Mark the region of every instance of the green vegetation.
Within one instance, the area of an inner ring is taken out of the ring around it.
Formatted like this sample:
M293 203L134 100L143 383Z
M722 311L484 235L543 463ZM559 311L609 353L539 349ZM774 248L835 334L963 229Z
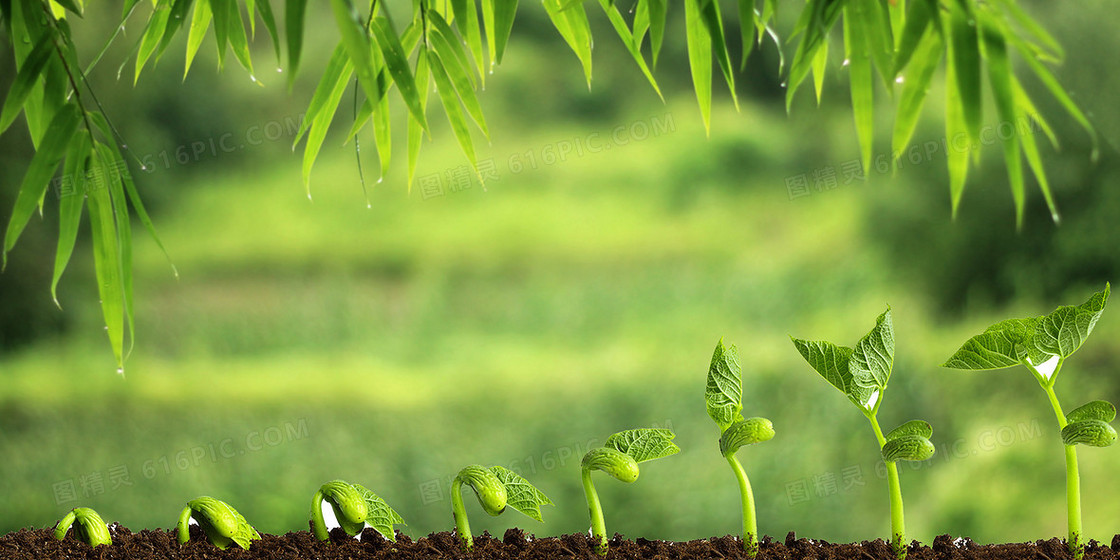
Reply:
M395 541L393 525L404 524L404 519L383 500L360 484L351 484L341 480L335 480L324 484L314 495L310 511L312 532L320 540L329 540L329 535L323 515L324 502L330 505L337 520L344 531L351 536L359 535L367 525L373 528L390 541Z
M676 436L671 430L663 429L642 428L623 431L610 435L603 446L589 450L583 457L581 461L582 482L590 516L592 539L596 541L596 551L601 555L606 555L608 547L605 519L600 501L592 480L591 473L596 470L602 471L623 482L631 483L637 480L640 474L639 463L669 456L679 452L679 447L671 441Z
M891 543L896 555L900 560L906 558L908 543L906 536L902 497L896 461L923 461L933 457L935 450L930 439L933 430L926 421L914 420L904 423L884 436L878 422L877 417L894 364L895 340L890 308L877 317L875 327L852 348L839 346L826 341L812 341L790 338L808 364L861 410L870 423L880 447L883 460L886 466L889 490L892 534Z
M460 470L453 482L451 489L452 509L458 535L465 551L473 547L473 539L462 498L462 486L465 484L474 490L481 506L490 516L497 516L504 512L507 505L537 521L543 521L539 506L553 504L548 497L521 476L501 466L483 467L479 465L469 465Z
M743 467L735 455L740 447L769 440L775 436L772 422L768 419L759 417L744 419L742 415L742 372L737 349L733 344L730 348L724 347L722 338L715 348L708 372L705 397L707 413L720 428L721 434L719 441L720 452L730 464L739 485L742 504L743 544L749 558L756 557L758 550L758 533L754 498L750 482Z
M249 549L252 540L258 540L262 537L248 522L244 517L231 506L224 502L208 496L203 496L188 502L180 515L178 523L178 542L183 545L190 540L189 522L192 518L203 530L211 544L223 550L234 544L244 549Z
M1117 416L1115 406L1105 401L1092 401L1065 414L1054 390L1058 375L1066 359L1078 350L1095 328L1109 298L1110 286L1106 285L1104 290L1096 293L1079 306L1062 306L1047 315L1001 321L965 342L943 366L965 370L994 370L1022 365L1031 373L1046 394L1054 412L1065 448L1067 492L1068 546L1077 559L1083 556L1085 543L1081 513L1080 481L1076 448L1077 443L1103 448L1115 442L1118 434L1109 423Z
M85 507L77 507L72 510L56 524L54 535L56 539L63 540L69 530L73 526L75 538L92 546L113 544L107 525L95 510Z

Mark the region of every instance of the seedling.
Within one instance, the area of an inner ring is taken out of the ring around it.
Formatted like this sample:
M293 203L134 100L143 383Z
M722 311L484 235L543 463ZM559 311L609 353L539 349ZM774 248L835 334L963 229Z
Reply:
M367 524L389 540L395 542L394 524L404 524L404 519L383 500L360 484L351 484L341 480L335 480L322 485L313 497L311 508L311 519L312 531L316 538L324 541L329 539L329 533L323 517L323 509L324 501L329 503L340 526L349 536L359 535Z
M855 348L841 347L826 341L807 341L790 337L804 359L825 379L849 398L868 419L876 436L887 471L891 512L892 546L896 557L901 560L907 556L903 504L896 462L900 460L921 461L933 456L935 449L929 439L933 429L926 421L914 420L904 423L884 436L877 420L877 413L882 401L893 366L895 344L890 307L877 318L875 327L856 344Z
M753 558L758 554L757 526L753 492L745 471L735 455L740 447L769 440L775 435L772 423L769 419L759 417L744 419L742 415L742 373L736 345L726 349L721 338L715 349L708 372L705 397L707 412L721 429L720 451L729 463L738 481L741 496L743 525L743 544L748 557Z
M524 514L538 521L543 521L540 509L540 505L551 505L552 501L547 496L518 474L501 466L483 467L479 465L470 465L463 468L453 481L451 492L452 508L457 530L464 549L469 551L473 546L473 539L462 498L462 487L464 483L474 489L480 504L486 512L492 516L500 515L505 509L507 505Z
M620 481L630 483L636 481L639 475L638 463L661 458L677 453L681 449L671 441L675 436L671 430L644 428L619 432L608 437L603 447L595 448L588 451L582 459L582 479L590 515L592 536L596 543L596 552L601 555L605 555L608 549L605 522L600 502L591 478L591 470L602 470Z
M99 545L110 545L112 541L106 524L93 508L79 507L70 511L65 517L60 520L56 526L54 535L57 540L63 540L69 530L73 525L75 538L95 547Z
M1116 407L1105 401L1092 401L1065 415L1054 390L1055 382L1065 360L1077 350L1093 330L1107 302L1111 288L1107 283L1105 289L1095 294L1079 306L1061 306L1048 315L1022 319L1012 319L996 323L982 333L972 337L943 365L950 368L969 370L992 370L1021 365L1031 372L1046 394L1055 414L1065 448L1067 485L1068 533L1067 545L1076 558L1081 559L1084 551L1076 444L1104 447L1112 444L1117 438L1116 430L1109 424L1116 416Z
M190 501L181 513L178 524L178 542L184 545L189 539L189 522L192 517L203 530L210 542L215 546L223 550L235 543L243 549L249 549L251 541L261 539L259 534L240 513L224 502L208 496L203 496Z

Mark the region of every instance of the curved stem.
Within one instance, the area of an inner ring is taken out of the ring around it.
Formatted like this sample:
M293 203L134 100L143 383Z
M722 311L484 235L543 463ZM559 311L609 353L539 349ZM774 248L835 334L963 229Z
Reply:
M587 468L582 468L582 478L585 495L588 505L591 524L592 536L596 541L596 552L600 555L605 555L608 548L605 524L605 520L600 502L594 487L591 477L591 470Z
M757 527L753 494L749 480L742 466L735 456L735 454L725 456L734 472L738 481L741 495L743 523L743 538L744 548L748 558L754 558L758 552Z
M189 506L184 508L180 515L178 523L178 541L180 544L184 544L188 542L190 537L189 530L189 525L188 525L192 512L191 508Z
M72 510L60 520L55 529L54 537L58 540L63 540L68 531L76 518L76 513Z
M311 507L311 517L312 531L314 535L318 540L323 541L329 540L329 533L326 527L322 511L323 501L323 495L321 489L314 494Z
M473 539L464 506L462 496L462 480L457 476L452 485L451 492L452 509L457 531L459 535L465 550L470 550L473 546Z
M897 559L903 560L907 554L905 533L904 510L899 478L896 463L892 461L884 461L887 469L891 515L892 538L891 543ZM867 414L878 442L880 449L887 443L873 411Z
M1082 558L1084 552L1082 540L1083 529L1081 516L1079 472L1075 445L1066 445L1065 449L1067 488L1067 518L1068 532L1067 545L1076 559ZM1064 428L1068 422L1056 395L1051 382L1043 383L1040 377L1040 384L1047 395L1055 414L1059 429ZM1051 378L1056 378L1057 368Z

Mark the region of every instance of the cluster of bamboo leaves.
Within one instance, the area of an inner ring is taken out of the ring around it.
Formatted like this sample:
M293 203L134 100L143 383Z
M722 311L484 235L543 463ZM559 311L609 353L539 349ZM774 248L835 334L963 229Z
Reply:
M154 238L155 233L129 172L142 167L103 110L85 79L126 26L142 20L143 30L117 74L132 60L134 84L150 62L159 61L178 32L187 30L185 76L211 28L221 68L228 50L256 81L250 47L260 21L279 65L285 56L289 85L299 70L308 1L283 0L283 38L271 0L125 0L117 28L95 55L82 57L72 40L71 25L81 21L85 0L0 0L0 16L18 71L0 111L0 134L23 113L36 153L23 180L4 237L4 260L37 208L42 213L50 182L62 166L59 211L60 227L52 293L70 258L83 211L88 209L99 290L109 339L121 371L133 333L129 206ZM1061 46L1013 0L811 0L782 8L801 11L786 47L797 46L788 71L788 102L811 74L819 103L833 32L843 35L842 68L847 72L864 170L871 168L876 89L897 104L891 151L898 157L909 143L935 73L944 62L946 122L952 207L957 210L970 165L979 155L985 75L1002 126L1033 122L1056 147L1058 140L1012 69L1012 54L1021 59L1034 76L1096 140L1090 124L1047 67L1063 58ZM519 0L412 0L410 5L394 6L396 21L380 1L329 0L339 40L320 78L295 141L304 140L302 178L310 198L310 173L333 121L348 120L347 142L359 142L358 135L369 123L383 176L392 160L389 98L395 88L407 112L407 180L411 186L424 136L430 136L429 94L433 89L466 158L477 167L474 134L490 135L477 93L506 50ZM736 80L754 46L767 37L783 49L774 26L778 0L735 0L739 40L729 39L720 0L682 0L689 63L702 120L709 127L714 66L718 68L737 107ZM598 0L599 7L657 94L661 95L654 73L665 38L670 11L682 9L666 0ZM1000 136L1018 223L1022 222L1025 200L1024 158L1056 220L1058 216L1035 137L1019 131ZM576 55L591 85L593 40L586 1L541 0L551 22ZM352 108L342 107L346 91L352 91ZM732 49L738 42L738 70L733 62Z

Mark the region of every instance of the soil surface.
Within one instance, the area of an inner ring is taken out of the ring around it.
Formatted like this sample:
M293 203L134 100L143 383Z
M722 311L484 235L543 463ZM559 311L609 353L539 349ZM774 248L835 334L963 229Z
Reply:
M147 559L204 560L236 559L241 560L547 560L602 560L594 553L592 540L587 535L536 538L517 529L509 529L501 540L485 534L475 537L473 551L464 554L454 534L447 532L434 533L415 541L400 533L396 543L388 541L371 529L365 529L361 541L350 538L339 529L332 530L330 542L319 542L308 532L293 532L281 536L265 534L246 551L235 546L223 551L206 542L199 528L192 525L191 542L181 546L176 541L177 530L144 530L136 534L114 523L110 529L114 544L94 548L73 538L72 533L63 541L54 540L52 529L24 529L0 537L0 558L7 560L46 560L59 559L122 560ZM957 539L942 534L929 546L913 542L907 555L910 560L1063 560L1072 558L1063 540L1057 538L1026 543L979 545L966 538ZM684 542L653 541L644 539L626 540L616 534L612 540L606 560L666 560L689 559L746 560L740 539L732 536ZM791 531L782 542L764 537L757 558L761 560L838 560L842 559L893 560L890 545L882 540L837 544L803 538L799 539ZM1120 534L1107 547L1093 540L1086 547L1085 560L1120 560Z

